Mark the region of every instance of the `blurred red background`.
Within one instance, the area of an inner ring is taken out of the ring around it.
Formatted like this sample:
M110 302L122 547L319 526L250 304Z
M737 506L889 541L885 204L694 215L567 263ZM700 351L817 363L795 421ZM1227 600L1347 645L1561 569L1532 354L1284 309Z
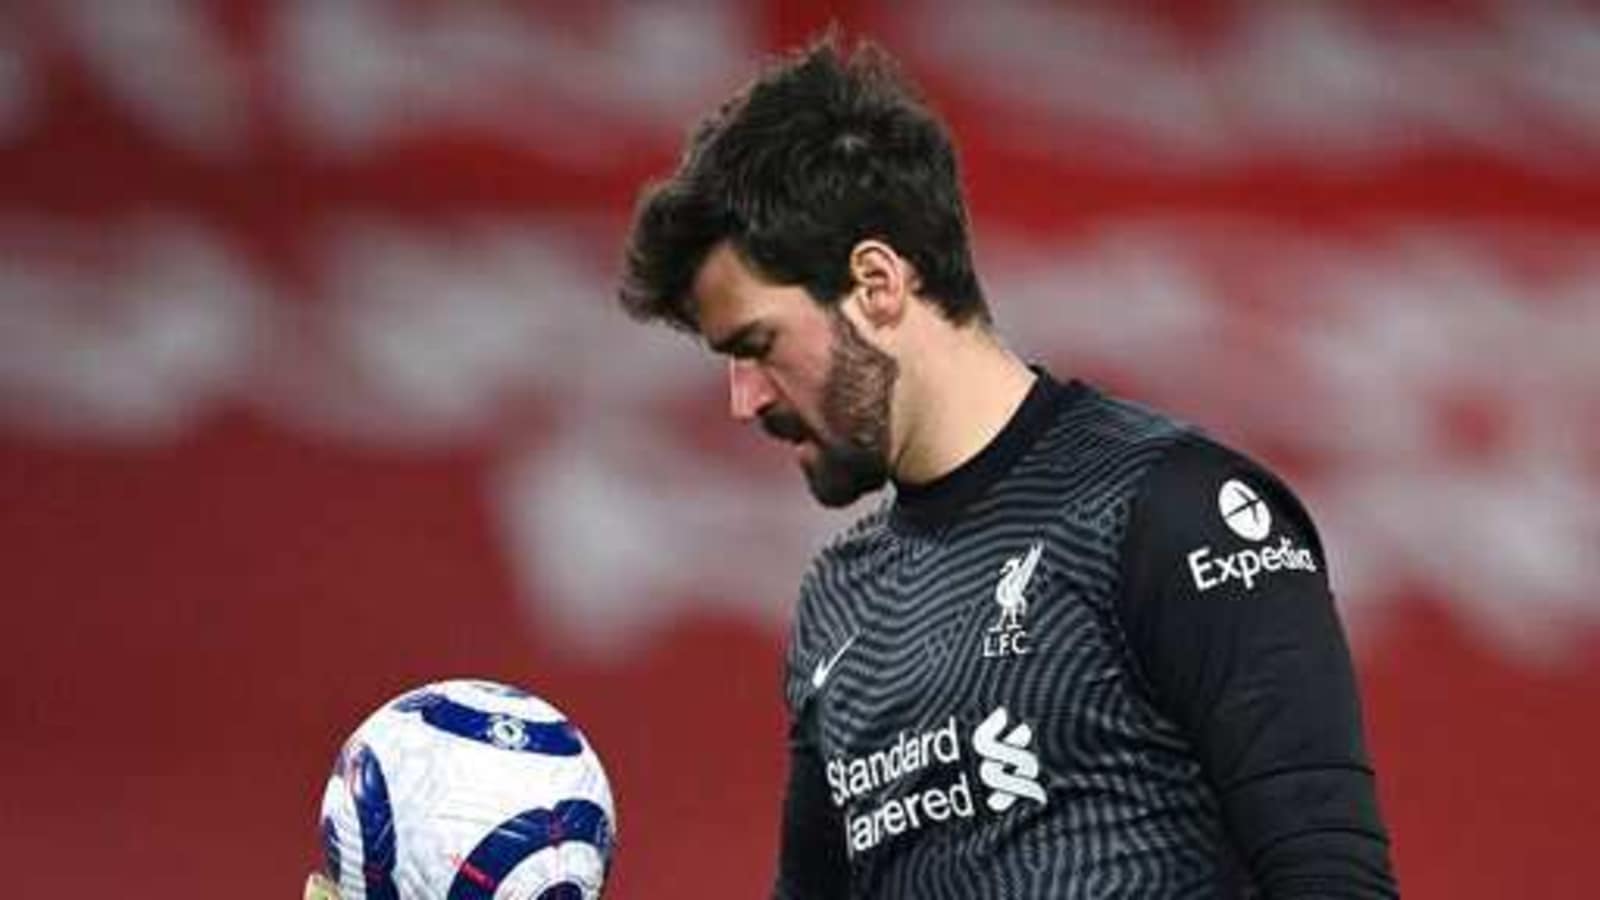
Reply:
M684 131L775 49L800 42L831 18L899 54L954 127L969 180L980 268L1004 333L1024 353L1201 423L1289 474L1321 522L1364 683L1368 722L1403 887L1413 897L1583 897L1600 791L1589 770L1600 744L1600 125L1600 13L1585 5L1459 2L1154 4L766 3L619 4L138 0L9 5L0 12L0 532L8 626L0 637L0 864L17 896L288 898L319 858L314 820L323 780L340 739L373 705L420 680L471 674L518 682L560 703L604 752L619 796L622 846L611 897L752 897L770 878L782 761L779 671L784 624L808 549L841 519L814 510L788 464L724 421L719 368L686 340L629 325L611 301L618 247L639 183L671 166Z

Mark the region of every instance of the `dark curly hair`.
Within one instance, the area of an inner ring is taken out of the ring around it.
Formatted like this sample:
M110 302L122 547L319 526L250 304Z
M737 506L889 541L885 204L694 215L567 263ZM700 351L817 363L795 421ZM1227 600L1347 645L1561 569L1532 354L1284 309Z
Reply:
M765 71L696 127L675 173L643 189L626 249L620 301L631 317L696 330L695 309L689 294L695 276L713 246L727 239L746 263L771 282L802 285L820 304L836 304L850 286L849 252L860 240L884 240L916 268L919 293L955 324L990 318L972 263L956 154L945 129L884 51L865 41L847 55L831 34Z

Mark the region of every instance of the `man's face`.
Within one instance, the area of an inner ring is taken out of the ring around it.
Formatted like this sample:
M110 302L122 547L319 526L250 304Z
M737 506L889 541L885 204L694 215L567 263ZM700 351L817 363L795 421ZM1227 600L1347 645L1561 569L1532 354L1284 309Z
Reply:
M726 242L710 252L693 285L701 334L714 350L729 356L730 412L739 421L759 420L766 434L792 444L813 496L825 506L842 506L884 485L889 473L891 397L898 370L894 359L866 341L844 311L822 307L801 287L769 284L749 268Z

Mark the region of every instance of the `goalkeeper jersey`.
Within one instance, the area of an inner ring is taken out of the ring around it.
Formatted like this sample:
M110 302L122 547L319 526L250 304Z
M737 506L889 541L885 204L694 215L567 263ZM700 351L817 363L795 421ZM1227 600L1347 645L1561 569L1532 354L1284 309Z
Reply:
M1288 488L1264 468L1181 424L1077 382L1060 384L1043 371L1000 434L974 458L932 484L907 486L820 551L804 578L786 661L791 760L776 897L858 898L1385 897L1395 893L1347 649L1328 588L1325 556L1310 518Z

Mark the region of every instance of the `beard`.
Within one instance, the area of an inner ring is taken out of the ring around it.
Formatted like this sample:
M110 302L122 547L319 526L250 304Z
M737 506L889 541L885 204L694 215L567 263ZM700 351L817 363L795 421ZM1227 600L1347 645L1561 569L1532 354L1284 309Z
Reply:
M864 340L848 318L838 311L831 312L833 343L821 391L820 411L824 433L809 426L796 412L772 411L762 414L761 425L769 435L795 443L809 439L819 450L814 458L801 464L809 490L817 501L827 507L842 507L886 485L889 475L888 457L892 390L899 374L896 361Z

